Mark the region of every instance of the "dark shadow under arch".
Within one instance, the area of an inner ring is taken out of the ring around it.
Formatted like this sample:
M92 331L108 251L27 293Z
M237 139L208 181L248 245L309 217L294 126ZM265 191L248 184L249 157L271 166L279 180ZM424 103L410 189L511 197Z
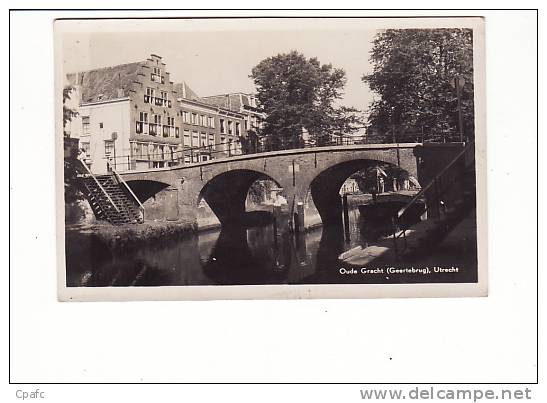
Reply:
M170 184L163 182L151 180L130 180L126 182L131 189L135 194L141 203L143 203L150 198L154 196L161 191L170 186Z
M278 181L264 173L252 170L242 169L238 169L225 172L216 176L207 182L199 193L197 205L203 198L217 217L223 226L241 223L243 217L245 213L245 202L249 189L253 182L260 179L273 181L278 186L280 186Z
M310 193L314 203L321 217L323 225L340 225L342 221L342 206L339 192L342 185L350 176L359 171L377 165L386 165L395 166L390 162L368 159L359 159L355 160L342 162L326 169L316 176L310 184Z

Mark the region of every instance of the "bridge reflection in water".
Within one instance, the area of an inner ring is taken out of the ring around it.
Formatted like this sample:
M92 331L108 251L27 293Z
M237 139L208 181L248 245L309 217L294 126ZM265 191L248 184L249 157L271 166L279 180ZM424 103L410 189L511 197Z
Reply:
M344 234L344 229L337 226L321 227L297 236L283 235L274 236L272 225L250 228L230 228L203 232L182 240L167 242L163 241L128 251L112 252L104 250L92 238L75 231L67 231L67 286L120 286L207 285L278 284L295 284L367 282L363 277L353 278L339 275L338 255L344 251L359 245L366 246L380 236L388 233L391 229L388 222L367 223L360 219L358 208L350 211L349 241ZM381 277L369 281L382 282Z

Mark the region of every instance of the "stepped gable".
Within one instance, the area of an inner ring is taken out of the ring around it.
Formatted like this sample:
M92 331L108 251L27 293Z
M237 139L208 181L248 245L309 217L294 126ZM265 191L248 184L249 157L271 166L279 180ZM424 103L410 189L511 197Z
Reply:
M85 103L117 99L129 96L129 90L132 89L138 79L138 74L145 62L135 62L133 63L123 64L115 66L68 74L67 77L69 83L80 88L81 98L81 102Z

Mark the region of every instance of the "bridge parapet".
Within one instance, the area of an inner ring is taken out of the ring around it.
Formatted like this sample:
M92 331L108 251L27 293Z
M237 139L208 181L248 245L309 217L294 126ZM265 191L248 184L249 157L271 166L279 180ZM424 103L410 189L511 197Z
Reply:
M294 149L242 155L167 168L159 168L119 173L131 187L133 183L142 185L148 183L156 189L168 186L171 193L169 198L171 207L175 196L178 210L175 215L171 209L168 217L192 218L202 196L223 222L223 217L232 222L238 220L237 216L245 212L244 204L249 186L257 178L270 179L283 189L282 193L290 205L306 201L310 192L324 223L338 221L341 213L339 190L344 181L356 171L378 163L397 165L422 182L429 176L423 173L423 167L445 163L449 157L462 148L460 144L425 145L420 143L401 143L399 144L362 144ZM149 192L141 190L141 196L150 197ZM422 166L424 159L430 161Z

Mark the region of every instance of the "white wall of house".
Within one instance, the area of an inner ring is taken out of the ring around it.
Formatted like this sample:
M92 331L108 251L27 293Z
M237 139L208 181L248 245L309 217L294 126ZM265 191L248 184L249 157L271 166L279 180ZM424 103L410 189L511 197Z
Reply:
M98 174L107 172L106 143L116 137L113 143L113 147L109 156L114 160L115 155L116 167L120 170L127 170L127 156L130 155L130 145L129 141L130 133L130 103L128 99L119 100L81 105L78 110L79 114L71 123L71 136L76 137L80 139L80 148L86 147L87 142L89 145L89 151L86 160L92 172ZM89 129L84 128L87 124ZM112 133L116 133L115 137Z
M355 193L360 191L356 180L351 178L348 178L343 184L339 192L340 195L347 194Z

